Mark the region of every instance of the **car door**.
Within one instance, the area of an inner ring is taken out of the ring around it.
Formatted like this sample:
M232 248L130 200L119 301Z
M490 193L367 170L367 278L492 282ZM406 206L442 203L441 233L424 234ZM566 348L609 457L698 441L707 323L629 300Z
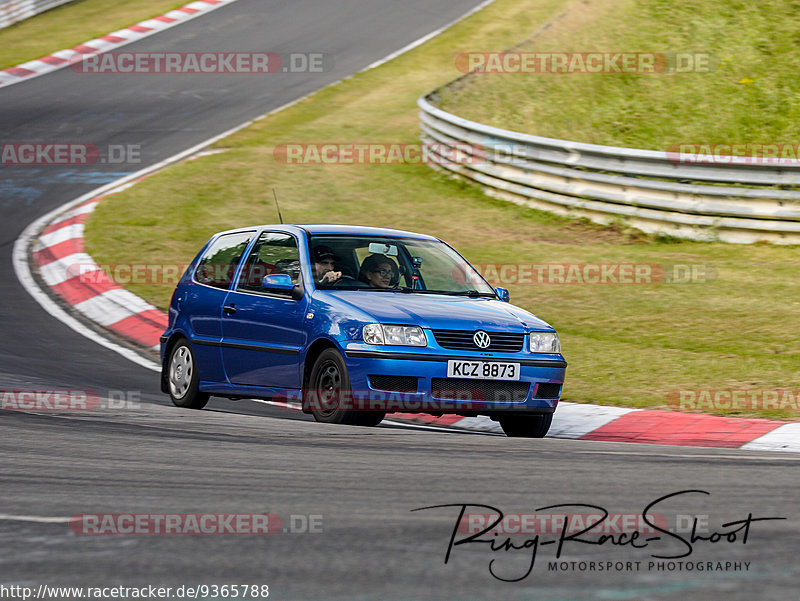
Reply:
M193 275L194 285L187 286L178 300L182 312L188 316L191 337L201 380L224 382L225 378L221 364L220 345L222 335L221 324L222 308L232 282L234 274L256 231L248 231L222 235L212 242L199 261Z
M235 289L229 292L224 304L222 319L222 349L223 363L228 379L238 385L301 388L300 352L307 340L303 327L308 298L295 299L289 294L266 292L261 287L261 281L265 275L282 273L290 275L294 283L301 283L301 279L297 239L292 234L265 230L253 246L241 272Z

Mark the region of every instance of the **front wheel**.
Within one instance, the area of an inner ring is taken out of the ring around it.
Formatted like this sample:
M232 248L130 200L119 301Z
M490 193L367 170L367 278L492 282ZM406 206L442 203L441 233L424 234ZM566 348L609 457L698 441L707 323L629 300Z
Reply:
M365 412L358 412L355 423L357 425L367 427L374 427L381 423L385 416L385 412L373 411Z
M172 352L169 359L167 377L170 397L174 405L184 408L201 409L206 405L209 399L209 395L199 391L199 379L193 353L186 340L182 340L177 343Z
M346 365L340 353L334 349L328 348L321 353L314 364L309 380L309 386L307 392L307 400L314 418L317 422L367 426L377 426L386 414L369 411L357 411L347 408L347 404L352 404L352 394Z
M498 418L504 433L509 437L544 438L547 433L551 425L553 417L551 412L546 414L522 415L507 416Z

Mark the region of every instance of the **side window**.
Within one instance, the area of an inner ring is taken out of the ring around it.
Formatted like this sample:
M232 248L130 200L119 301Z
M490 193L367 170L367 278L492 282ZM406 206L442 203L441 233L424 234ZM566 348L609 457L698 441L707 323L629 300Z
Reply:
M290 276L293 283L297 284L300 279L300 264L297 244L294 237L287 234L275 232L264 232L256 243L248 258L237 285L238 290L253 292L262 292L261 284L264 276L275 274L285 274Z
M195 279L200 283L224 289L229 287L236 269L253 235L252 231L243 233L229 234L222 236L213 243L202 257L195 271Z

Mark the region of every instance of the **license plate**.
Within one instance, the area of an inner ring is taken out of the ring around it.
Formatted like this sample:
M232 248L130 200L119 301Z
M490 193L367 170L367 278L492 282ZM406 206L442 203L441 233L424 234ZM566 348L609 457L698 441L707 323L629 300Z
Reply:
M514 363L493 362L479 361L470 361L448 360L448 366L447 377L452 378L462 378L498 380L520 380L520 363Z

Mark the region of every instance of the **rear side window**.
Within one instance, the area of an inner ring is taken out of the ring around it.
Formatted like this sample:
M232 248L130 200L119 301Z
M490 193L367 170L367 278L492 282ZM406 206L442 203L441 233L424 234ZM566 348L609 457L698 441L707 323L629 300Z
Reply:
M203 255L195 271L195 279L200 283L224 289L229 288L237 267L253 235L253 231L223 235L214 242Z

